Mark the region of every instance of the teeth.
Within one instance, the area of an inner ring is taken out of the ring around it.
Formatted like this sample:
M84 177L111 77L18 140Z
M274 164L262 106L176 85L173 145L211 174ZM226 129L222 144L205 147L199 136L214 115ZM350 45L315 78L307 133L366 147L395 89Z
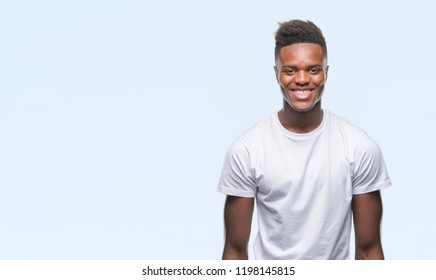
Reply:
M310 94L313 91L311 90L293 90L293 93L298 96L302 96Z

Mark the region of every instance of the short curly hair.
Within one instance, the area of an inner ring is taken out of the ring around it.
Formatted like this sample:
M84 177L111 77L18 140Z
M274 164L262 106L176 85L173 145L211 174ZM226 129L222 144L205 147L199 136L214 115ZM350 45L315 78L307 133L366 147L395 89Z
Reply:
M320 45L324 53L325 57L327 57L327 48L325 39L320 28L316 26L313 22L309 21L297 20L292 20L280 23L279 22L279 27L275 34L275 59L277 60L281 48L296 43L312 43Z

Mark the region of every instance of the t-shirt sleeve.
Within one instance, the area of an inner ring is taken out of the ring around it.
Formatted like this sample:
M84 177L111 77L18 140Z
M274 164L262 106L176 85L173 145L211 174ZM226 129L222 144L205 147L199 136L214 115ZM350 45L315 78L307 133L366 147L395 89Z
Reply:
M245 145L238 139L229 149L226 154L220 179L217 191L229 195L243 197L255 197L257 188L251 172L250 163L250 157L249 152Z
M391 183L382 153L377 143L367 135L363 133L356 145L354 153L353 180L353 194L361 194L379 190L391 186Z

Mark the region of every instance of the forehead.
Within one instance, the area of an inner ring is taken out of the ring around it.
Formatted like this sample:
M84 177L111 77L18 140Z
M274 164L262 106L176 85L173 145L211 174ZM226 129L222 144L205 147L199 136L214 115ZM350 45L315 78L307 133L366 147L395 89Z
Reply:
M324 53L320 45L312 43L294 43L296 44L289 45L281 48L279 54L277 58L279 64L284 65L311 64L326 64L326 59Z

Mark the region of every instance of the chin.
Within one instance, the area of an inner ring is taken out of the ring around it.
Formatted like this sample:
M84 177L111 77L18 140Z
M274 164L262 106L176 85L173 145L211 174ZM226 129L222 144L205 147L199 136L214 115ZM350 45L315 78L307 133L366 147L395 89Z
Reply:
M302 107L293 105L294 104L288 103L288 104L292 110L298 113L306 113L316 109L316 108L320 107L320 102L318 101L306 107Z
M293 111L297 112L298 113L307 113L313 110L313 106L312 108L299 108L291 107Z

